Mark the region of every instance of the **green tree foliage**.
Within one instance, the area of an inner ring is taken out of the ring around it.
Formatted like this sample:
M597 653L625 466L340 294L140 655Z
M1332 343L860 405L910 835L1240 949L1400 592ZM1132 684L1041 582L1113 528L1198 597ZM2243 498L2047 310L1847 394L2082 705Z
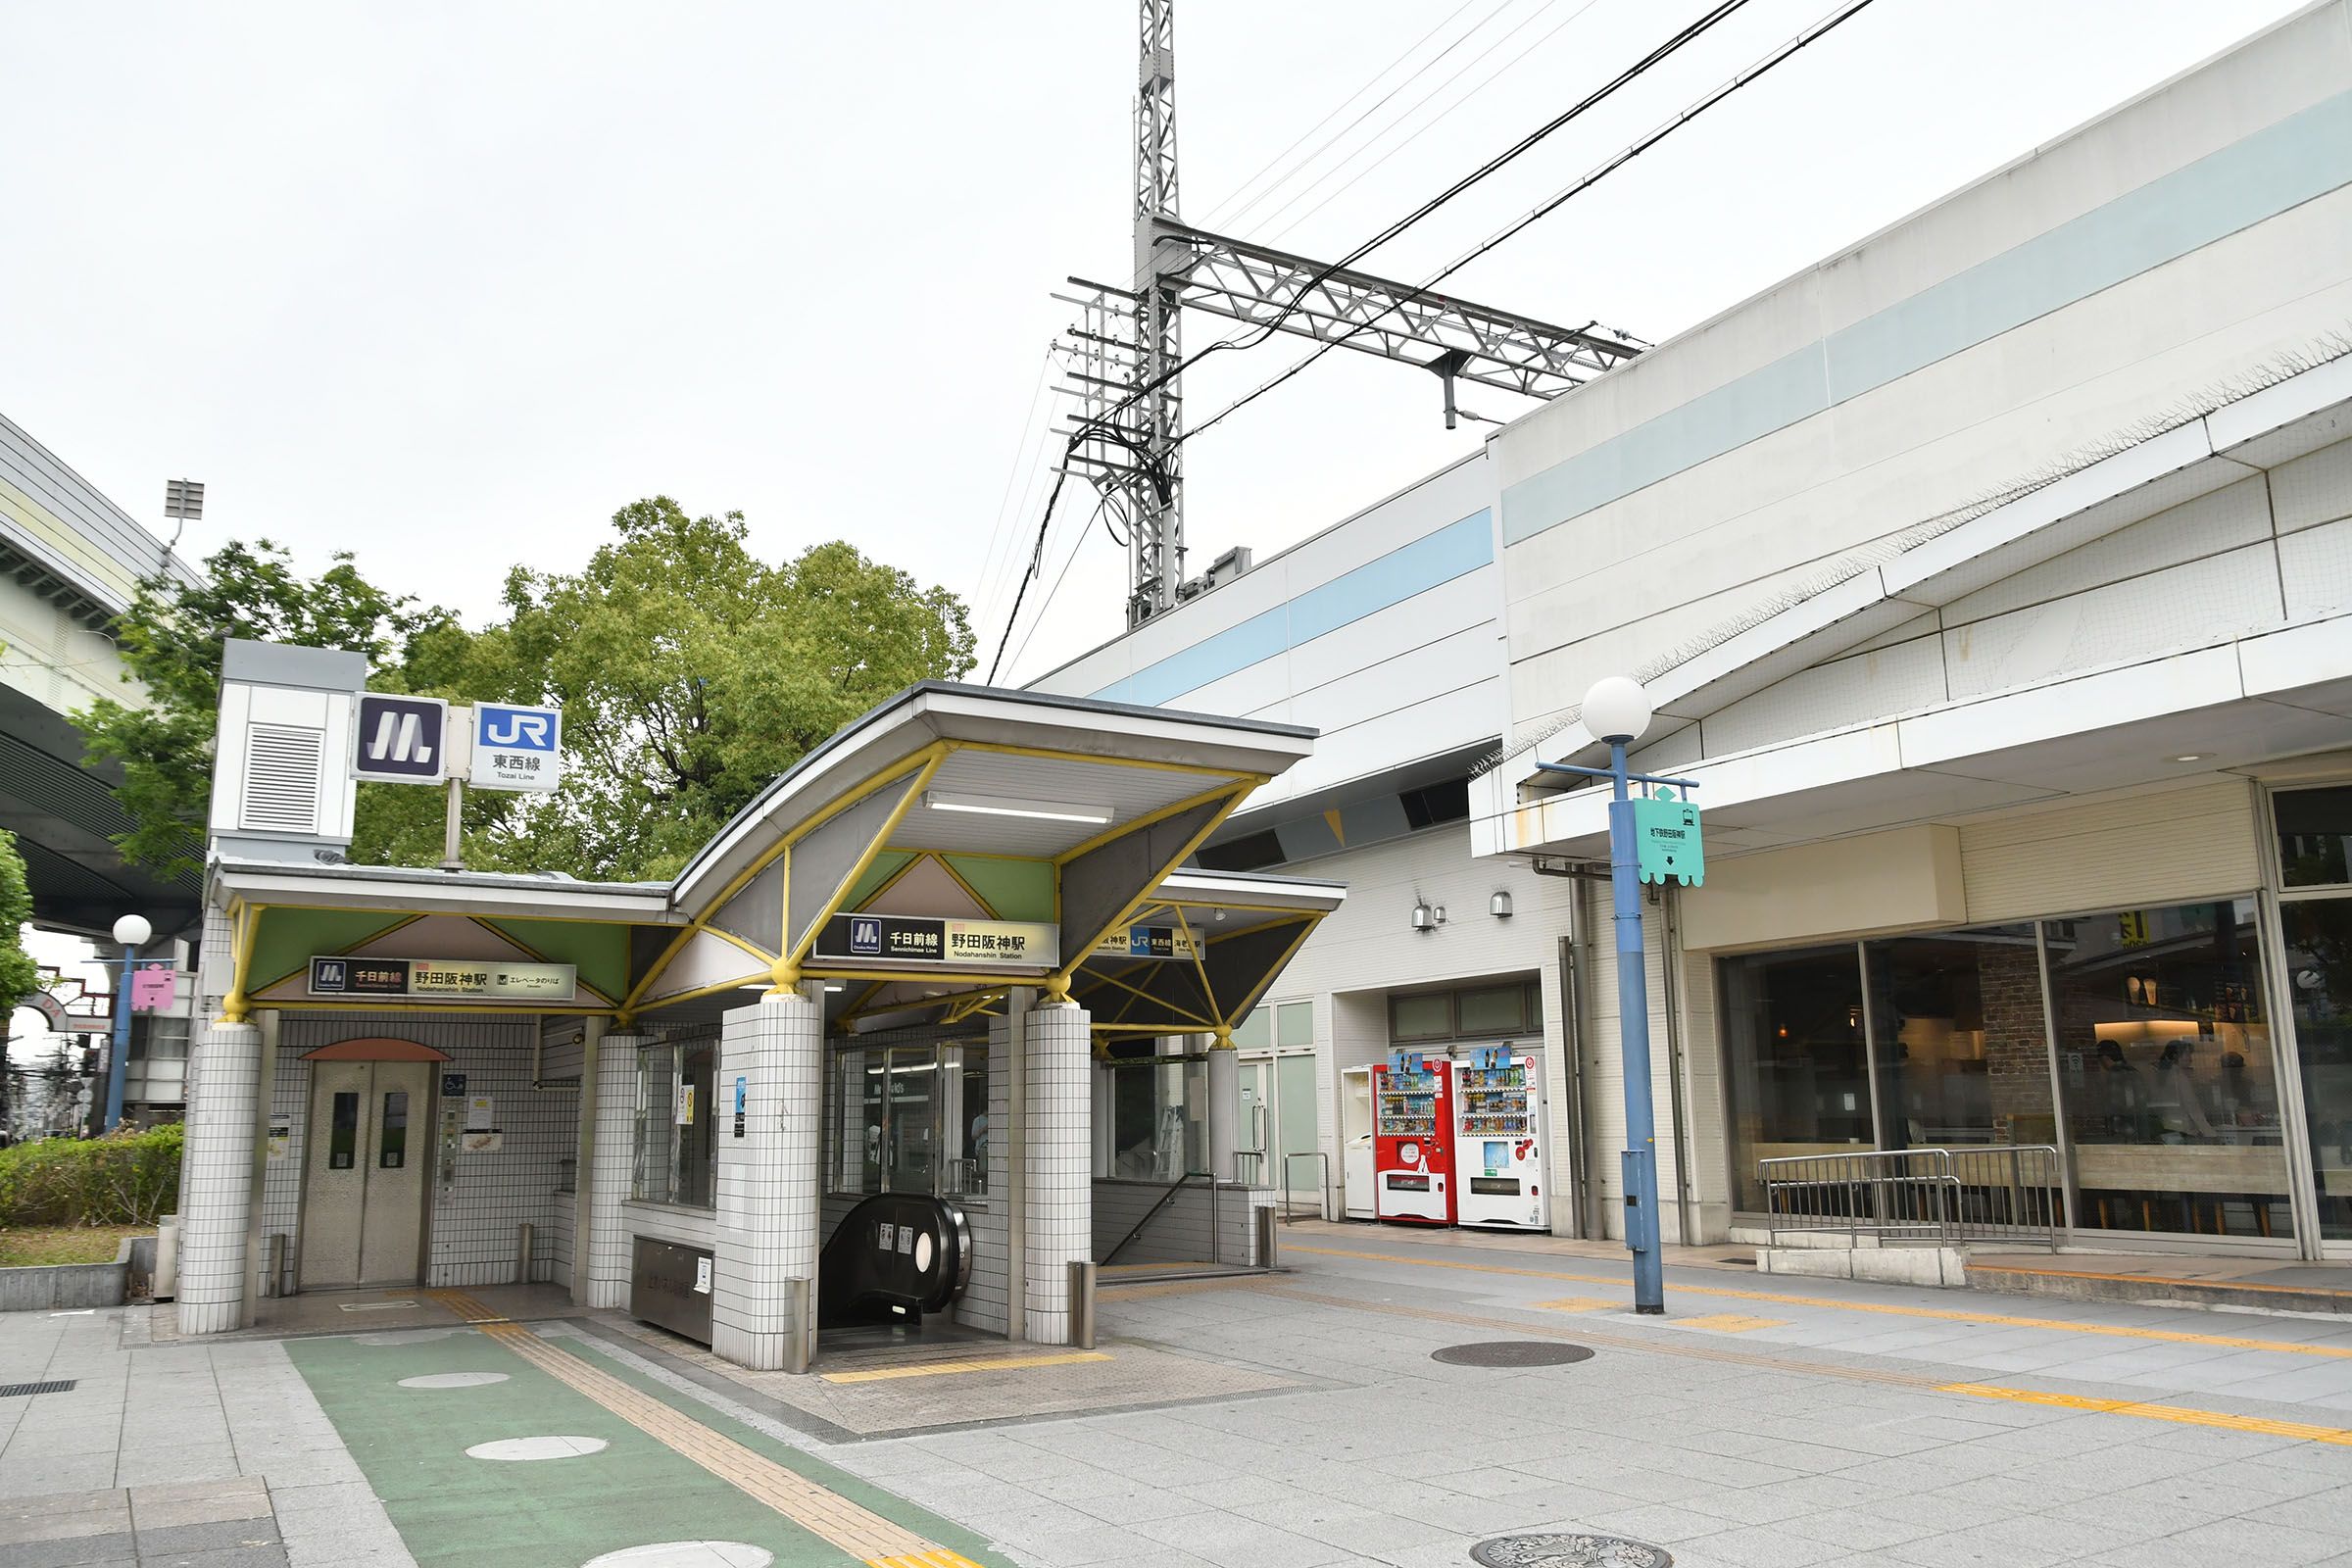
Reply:
M503 824L501 859L614 878L668 876L772 778L879 700L916 680L958 676L970 667L974 643L963 605L840 541L816 546L779 566L752 555L742 514L692 517L665 496L624 507L612 519L616 534L575 574L514 569L506 590L510 619L472 653L485 666L506 661L512 693L564 706L566 778L563 793Z
M121 643L130 677L146 687L150 707L102 700L78 716L93 756L122 764L119 796L138 826L121 841L127 858L168 872L196 864L206 815L222 639L231 636L356 650L370 658L370 688L471 701L548 702L564 708L564 781L552 798L466 792L466 861L481 869L561 870L587 877L629 879L668 876L769 780L877 701L919 679L956 677L970 668L974 647L965 609L956 597L838 542L815 546L778 566L753 555L742 515L691 517L666 496L626 506L612 518L614 533L576 573L514 568L505 583L506 618L480 631L369 584L347 553L318 578L301 577L279 546L229 544L207 561L202 586L149 582L123 622ZM374 783L359 789L352 858L368 863L431 864L442 856L443 799L439 791Z
M26 1078L11 1059L14 1012L39 989L38 965L23 946L23 931L33 913L26 870L13 833L0 828L0 1138L5 1138L14 1126L12 1113L22 1108Z
M29 999L39 988L38 965L23 946L23 929L33 913L26 867L16 846L16 835L0 828L0 1039L5 1039L15 1009Z
M404 655L411 642L436 634L446 639L455 623L445 611L423 609L366 580L349 552L336 553L328 569L314 578L299 573L285 549L266 539L249 546L233 540L204 561L203 580L192 585L165 577L146 581L116 631L128 681L144 689L145 705L101 698L75 716L93 760L118 762L123 774L115 794L136 826L117 841L126 859L169 877L199 868L207 810L223 640L233 636L367 654L378 689L408 689ZM354 858L414 863L427 818L433 855L439 852L439 803L401 798L390 785L362 790Z

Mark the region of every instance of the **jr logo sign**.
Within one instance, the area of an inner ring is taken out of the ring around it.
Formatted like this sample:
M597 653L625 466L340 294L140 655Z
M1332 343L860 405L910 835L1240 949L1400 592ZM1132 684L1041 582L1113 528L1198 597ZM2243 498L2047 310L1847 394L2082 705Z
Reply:
M518 791L553 791L560 778L561 712L559 709L483 703L474 706L473 744L467 777L476 786Z
M357 778L417 783L439 783L446 775L445 737L447 709L442 700L363 693L357 699L354 774Z

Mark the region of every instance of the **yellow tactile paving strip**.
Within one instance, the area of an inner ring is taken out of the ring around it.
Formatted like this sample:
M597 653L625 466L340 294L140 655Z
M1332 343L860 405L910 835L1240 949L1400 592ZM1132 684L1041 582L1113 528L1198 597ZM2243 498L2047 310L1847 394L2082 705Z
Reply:
M1680 1327L1700 1329L1729 1333L1745 1333L1761 1329L1786 1326L1786 1320L1733 1313L1682 1317L1674 1320Z
M1818 1307L1831 1310L2004 1327L2030 1328L2090 1336L2179 1344L2193 1344L2321 1358L2352 1359L2352 1348L2023 1316L1870 1302L1724 1287L1707 1287L1676 1283L1675 1294ZM1630 1288L1622 1277L1510 1267L1447 1259L1424 1259L1380 1252L1293 1245L1287 1250L1359 1259L1396 1265L1445 1269Z
M2336 1446L2352 1446L2352 1431L2303 1423L2137 1401L2108 1399L1965 1383L1939 1385L1939 1392L2088 1411L2121 1414L2175 1423L2295 1439Z
M2285 1421L2130 1400L2116 1400L1967 1383L1943 1383L1931 1376L1884 1368L1804 1361L1671 1336L1637 1338L1611 1334L1581 1323L1574 1330L1531 1327L1537 1334L1613 1348L1817 1376L2051 1406L2298 1439L2337 1446L2352 1446L2352 1431ZM1528 1324L1462 1313L1324 1295L1260 1282L1254 1287L1270 1295L1347 1309L1521 1333L1532 1332Z
M878 1568L979 1568L971 1560L835 1494L538 1338L527 1329L508 1321L460 1290L433 1290L426 1295L519 1356L691 1461L839 1548Z
M838 1384L853 1384L993 1371L1010 1368L1026 1368L1112 1360L1110 1353L1098 1351L1081 1351L921 1362L819 1374L821 1381Z

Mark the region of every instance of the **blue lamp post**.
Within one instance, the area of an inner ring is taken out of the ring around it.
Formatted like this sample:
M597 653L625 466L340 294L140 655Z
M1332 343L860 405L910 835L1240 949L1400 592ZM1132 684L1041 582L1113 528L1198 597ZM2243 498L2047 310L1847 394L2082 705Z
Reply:
M101 1130L112 1132L119 1124L122 1116L130 1030L132 977L137 950L152 938L151 923L136 913L121 916L113 925L113 936L122 949L114 1004L112 1047L110 1053L105 1114Z
M1630 772L1627 748L1647 729L1654 710L1643 688L1629 678L1611 675L1595 683L1583 700L1582 721L1589 734L1610 746L1610 764L1606 770L1559 763L1540 763L1541 770L1609 778L1613 790L1609 808L1612 901L1628 1147L1622 1152L1627 1245L1633 1255L1637 1313L1664 1313L1653 1100L1648 1032L1646 974L1641 909L1638 850L1629 781L1690 787L1690 781Z

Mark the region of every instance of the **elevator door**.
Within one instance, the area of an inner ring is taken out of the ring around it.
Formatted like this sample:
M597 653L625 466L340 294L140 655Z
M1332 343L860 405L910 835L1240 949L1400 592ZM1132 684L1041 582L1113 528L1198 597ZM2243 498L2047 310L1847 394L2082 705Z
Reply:
M300 1283L304 1289L411 1284L417 1282L427 1160L424 1136L429 1064L420 1062L318 1061L314 1066L311 1114L306 1142L306 1192L302 1221Z

